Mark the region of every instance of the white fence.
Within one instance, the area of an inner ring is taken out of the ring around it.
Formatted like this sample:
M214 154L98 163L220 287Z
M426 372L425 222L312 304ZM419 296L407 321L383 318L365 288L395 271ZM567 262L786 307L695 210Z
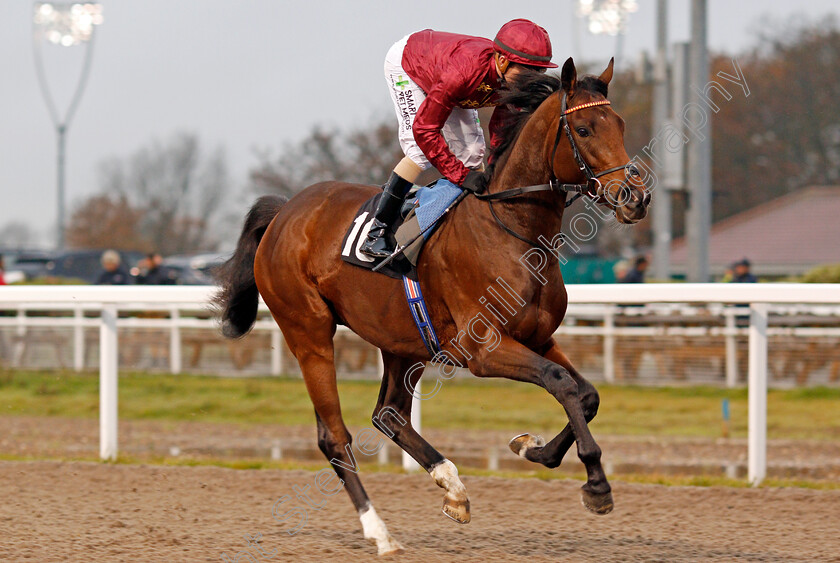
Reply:
M840 316L840 285L826 284L645 284L641 285L575 285L569 287L570 312L580 317L588 315L603 316L602 327L562 326L558 334L587 334L596 329L603 337L605 378L610 381L615 372L614 357L615 336L623 334L639 334L662 329L641 327L621 328L614 326L616 307L623 305L641 305L657 303L681 304L687 308L698 304L719 308L726 321L722 333L726 338L726 381L734 386L736 373L734 346L739 330L747 330L749 341L748 380L749 394L749 451L748 478L752 484L759 484L766 474L766 406L768 371L768 315L779 307L824 305L823 312ZM213 320L182 317L182 313L206 310L213 287L150 287L24 286L0 288L0 310L17 310L17 317L0 317L0 326L12 326L24 332L28 326L64 326L74 328L74 366L79 370L83 362L83 331L86 326L100 326L100 454L103 459L114 459L117 454L117 361L118 355L117 326L167 327L170 331L170 370L175 373L181 372L181 351L180 330L185 327L206 326ZM269 321L260 321L258 329L272 331L271 373L282 373L281 332ZM160 311L169 313L169 319L117 319L120 311ZM28 317L24 312L33 310L52 311L73 311L73 317L58 318ZM735 322L736 317L749 314L748 329L737 329ZM840 336L840 329L822 327L816 334ZM748 310L724 307L732 304L750 305ZM85 317L90 311L98 312L99 318ZM419 401L415 401L417 418L419 423Z

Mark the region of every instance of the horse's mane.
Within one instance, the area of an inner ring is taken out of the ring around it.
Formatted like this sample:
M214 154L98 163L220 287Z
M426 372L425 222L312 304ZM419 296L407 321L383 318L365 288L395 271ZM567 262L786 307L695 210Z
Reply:
M502 140L499 144L491 149L490 158L490 163L484 176L485 185L489 185L493 177L497 167L514 143L525 124L538 107L550 96L563 88L560 76L556 74L548 74L525 70L515 82L510 82L500 91L499 106L507 106L512 112L512 116L503 123L499 132L499 136ZM606 97L608 93L608 85L602 81L598 77L587 75L576 81L576 88Z

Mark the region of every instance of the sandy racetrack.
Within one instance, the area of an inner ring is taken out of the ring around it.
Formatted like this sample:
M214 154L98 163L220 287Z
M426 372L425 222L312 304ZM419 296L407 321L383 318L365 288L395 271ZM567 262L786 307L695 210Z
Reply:
M393 561L572 561L595 560L622 561L840 561L840 491L668 487L614 483L616 510L605 518L591 515L579 504L579 482L464 477L472 502L473 521L467 525L454 524L439 512L443 494L426 475L366 474L363 479L376 508L407 552ZM253 560L242 554L237 561L382 561L362 538L359 523L344 492L325 498L314 492L312 500L327 502L320 511L310 509L306 525L292 537L272 517L272 505L282 495L295 495L292 487L313 484L314 473L304 471L234 470L211 467L178 467L45 462L0 462L0 560L67 561L221 561L223 551L231 560L247 547L244 535L262 534L262 555L252 548Z

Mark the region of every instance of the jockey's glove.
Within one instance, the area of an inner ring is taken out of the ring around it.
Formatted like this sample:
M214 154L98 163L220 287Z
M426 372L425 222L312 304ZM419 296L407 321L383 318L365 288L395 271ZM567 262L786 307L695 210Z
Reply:
M462 188L475 193L482 193L485 188L484 174L482 172L474 170L470 170L462 184Z

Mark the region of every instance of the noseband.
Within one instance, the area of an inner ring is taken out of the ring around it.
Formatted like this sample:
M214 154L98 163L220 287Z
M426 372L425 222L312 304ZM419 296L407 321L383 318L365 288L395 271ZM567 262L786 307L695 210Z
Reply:
M533 246L552 252L542 244L523 237L506 226L495 213L492 203L496 201L509 199L530 193L546 191L562 194L575 193L573 197L565 202L565 207L569 207L573 202L583 195L600 200L602 185L598 178L623 169L628 176L639 176L639 172L632 162L594 173L581 154L575 141L567 117L569 113L592 107L610 105L610 101L602 100L580 104L571 108L567 109L567 93L563 91L561 101L561 114L551 155L550 164L551 176L548 184L543 184L514 188L491 194L474 194L477 198L488 202L491 213L498 224L507 232L516 238ZM553 162L564 131L569 142L575 161L586 179L586 183L572 184L560 183L554 173Z

